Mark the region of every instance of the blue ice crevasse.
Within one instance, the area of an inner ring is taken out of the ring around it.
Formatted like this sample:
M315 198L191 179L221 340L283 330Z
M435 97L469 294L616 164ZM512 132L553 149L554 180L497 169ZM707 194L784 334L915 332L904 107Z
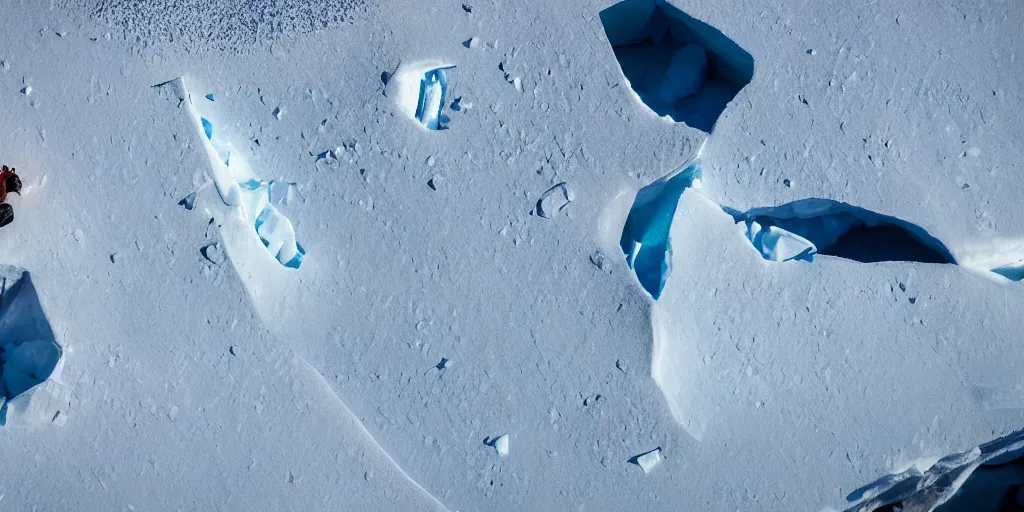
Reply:
M815 254L834 256L864 263L887 261L907 261L927 263L957 263L947 247L921 227L900 219L829 199L807 198L774 207L758 208L744 212L723 208L742 226L745 236L764 259L772 261L813 260Z
M634 271L641 285L655 300L659 298L671 269L671 258L670 229L681 195L702 177L699 163L695 161L678 171L656 181L640 190L637 194L626 221L620 241L620 246L626 257L627 263Z
M258 179L251 179L241 184L243 192L243 208L248 216L247 221L251 223L260 239L271 255L287 268L299 268L306 253L303 247L298 243L292 223L278 208L287 205L287 200L278 196L285 193L287 198L291 193L281 191L281 182L276 181L264 182ZM289 186L294 188L294 184L285 184Z
M246 219L272 256L287 268L299 268L306 252L297 241L293 224L281 209L287 206L295 188L295 183L276 181L265 182L253 171L244 157L233 148L229 138L216 124L216 112L211 111L213 100L213 93L204 96L209 102L193 102L183 77L181 83L183 94L187 99L189 112L199 132L211 166L210 174L225 205L241 208Z
M415 115L417 120L430 130L438 130L445 129L446 119L442 114L446 98L448 85L445 71L456 66L445 66L426 71L420 81L420 90Z

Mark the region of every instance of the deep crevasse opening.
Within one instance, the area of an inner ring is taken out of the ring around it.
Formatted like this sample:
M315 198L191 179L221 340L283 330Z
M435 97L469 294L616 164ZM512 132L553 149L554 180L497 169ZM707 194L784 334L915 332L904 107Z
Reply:
M909 261L931 263L957 263L945 245L922 228L906 221L833 200L814 198L807 198L775 207L753 209L743 213L724 207L743 228L745 236L765 259L773 261L806 260L812 261L815 254L835 256L865 263L888 261Z
M684 191L698 182L701 176L701 169L698 162L693 162L682 169L643 188L637 194L624 226L619 245L626 256L627 263L634 271L641 285L655 300L659 298L671 270L671 258L670 229L680 198Z
M720 31L663 0L625 0L601 11L600 17L610 44L625 78L641 102L657 114L709 133L730 101L753 79L754 59L749 53Z

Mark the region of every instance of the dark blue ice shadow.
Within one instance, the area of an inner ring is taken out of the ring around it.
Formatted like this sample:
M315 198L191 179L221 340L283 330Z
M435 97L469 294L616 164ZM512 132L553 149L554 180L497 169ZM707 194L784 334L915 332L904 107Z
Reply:
M664 0L624 0L600 12L600 18L624 76L642 101L659 116L668 116L674 120L709 133L728 104L754 77L754 59L750 54L719 30L691 16ZM705 80L695 93L681 92L682 99L665 99L659 92L666 81L672 60L679 50L692 42L705 49L707 63Z
M15 267L0 265L0 366L0 394L5 400L0 412L0 425L6 424L7 403L49 378L61 357L62 349L57 342L41 305L29 272Z

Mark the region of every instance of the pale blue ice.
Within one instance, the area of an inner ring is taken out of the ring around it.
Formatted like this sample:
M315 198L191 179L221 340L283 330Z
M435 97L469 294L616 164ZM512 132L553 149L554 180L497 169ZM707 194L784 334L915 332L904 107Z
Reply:
M249 215L248 220L270 254L284 266L290 268L300 268L306 250L297 241L294 227L291 221L282 211L291 201L295 194L296 187L294 183L277 180L266 182L254 176L238 183L242 192L244 209ZM228 168L233 170L230 146L213 140L213 124L204 117L200 117L205 134L212 142ZM240 162L239 166L246 169L245 162Z

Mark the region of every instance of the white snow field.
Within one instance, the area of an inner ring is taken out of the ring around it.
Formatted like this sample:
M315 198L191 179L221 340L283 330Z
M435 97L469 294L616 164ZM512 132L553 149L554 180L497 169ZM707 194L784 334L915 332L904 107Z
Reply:
M808 2L649 0L553 2L510 0L278 0L0 0L0 163L18 168L24 190L8 197L16 220L0 230L0 419L0 508L7 510L711 510L1016 510L1024 503L1020 432L1024 427L1024 176L1023 10L1018 2Z

